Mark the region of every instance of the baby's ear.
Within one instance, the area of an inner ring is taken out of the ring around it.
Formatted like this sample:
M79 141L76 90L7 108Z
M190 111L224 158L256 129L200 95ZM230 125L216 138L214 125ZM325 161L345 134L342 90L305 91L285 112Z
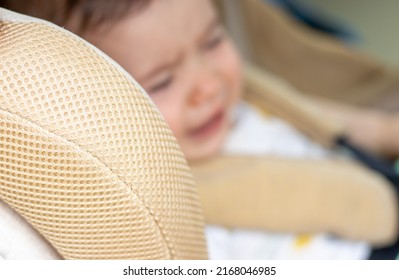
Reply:
M195 186L183 155L171 132L162 117L141 87L116 63L100 51L80 38L50 23L0 9L0 55L2 79L0 101L0 198L15 210L46 239L66 259L187 259L206 258L205 239L203 233L203 218Z

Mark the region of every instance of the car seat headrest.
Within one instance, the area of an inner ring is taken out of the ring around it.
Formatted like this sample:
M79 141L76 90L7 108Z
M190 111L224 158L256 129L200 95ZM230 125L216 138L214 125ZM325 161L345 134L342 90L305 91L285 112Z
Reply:
M173 135L160 114L144 91L122 68L100 51L80 38L50 23L0 9L0 197L21 215L49 241L65 259L189 259L206 258L202 213L191 173Z

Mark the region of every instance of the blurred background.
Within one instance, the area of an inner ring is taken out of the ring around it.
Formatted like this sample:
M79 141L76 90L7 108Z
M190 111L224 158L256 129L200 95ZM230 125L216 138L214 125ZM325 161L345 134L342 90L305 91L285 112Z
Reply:
M307 20L312 20L321 24L327 24L327 27L337 29L342 33L341 37L348 42L355 45L365 52L372 55L382 62L392 66L399 67L399 1L395 0L381 0L379 1L371 0L275 0L268 0L283 6L292 12L299 14Z

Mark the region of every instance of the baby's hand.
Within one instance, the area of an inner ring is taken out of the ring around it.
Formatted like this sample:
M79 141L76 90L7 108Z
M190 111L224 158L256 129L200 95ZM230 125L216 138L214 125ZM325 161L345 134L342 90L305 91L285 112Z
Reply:
M390 158L399 156L399 113L392 114L375 109L367 108L361 108L323 99L313 98L316 103L323 111L326 115L341 123L344 128L346 136L355 144L375 154Z
M396 158L399 157L399 113L385 113L383 117L382 123L383 129L382 135L383 147L384 147L383 151L386 156L392 157Z

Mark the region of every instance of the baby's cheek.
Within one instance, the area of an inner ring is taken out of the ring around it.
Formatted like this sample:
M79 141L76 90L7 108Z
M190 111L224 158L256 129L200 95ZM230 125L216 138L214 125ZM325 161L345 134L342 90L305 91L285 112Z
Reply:
M237 60L237 63L233 64L230 69L231 69L228 77L226 78L228 79L230 96L229 97L230 105L233 106L237 104L242 97L243 89L243 71L241 63L240 64Z
M179 143L182 141L183 134L182 127L183 126L178 115L174 112L173 111L173 110L166 109L164 110L160 110L162 115L163 115L165 120L169 127L172 131L174 135L177 139Z
M166 121L168 125L172 131L175 137L177 138L178 142L181 142L182 140L183 134L181 129L181 125L174 119L166 119Z
M179 114L177 108L174 108L173 103L168 101L166 98L162 98L155 96L151 96L151 98L162 115L167 124L174 134L176 138L181 136L181 124L179 120Z
M228 45L227 43L223 52L223 68L222 70L229 87L229 90L233 92L235 98L239 98L238 94L242 91L243 77L243 65L241 57L236 49L233 44L229 43Z

